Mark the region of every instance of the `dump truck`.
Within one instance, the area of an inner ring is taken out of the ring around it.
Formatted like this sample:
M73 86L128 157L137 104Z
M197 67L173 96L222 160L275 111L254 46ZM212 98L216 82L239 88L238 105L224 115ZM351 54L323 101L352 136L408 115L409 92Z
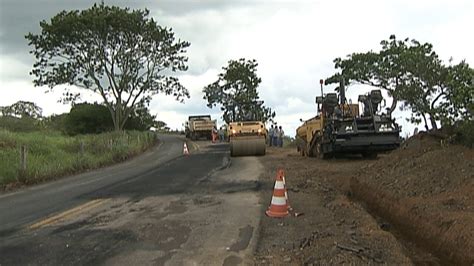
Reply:
M344 84L341 83L338 89L339 93L329 93L323 96L316 97L316 101L318 108L318 115L305 121L296 131L297 141L297 149L301 155L313 157L326 158L331 157L336 154L360 154L364 157L371 158L376 158L379 153L389 151L400 147L400 127L391 117L389 113L382 113L385 102L380 90L373 90L365 95L359 95L357 104L349 103L346 102ZM362 112L360 112L360 105L362 105ZM323 83L321 81L321 92L322 90Z
M216 125L216 121L211 119L211 115L195 115L193 116L189 116L185 124L185 133L186 137L192 140L197 140L203 138L210 140L212 139L212 130Z
M246 105L247 114L240 117L235 117L235 111L231 118L231 122L228 123L227 129L228 139L230 143L230 152L231 156L249 156L254 155L261 156L266 154L266 140L268 134L264 122L261 122L262 118L258 111L258 108L251 108L249 103ZM253 106L258 105L262 105L264 101L260 101L253 103Z

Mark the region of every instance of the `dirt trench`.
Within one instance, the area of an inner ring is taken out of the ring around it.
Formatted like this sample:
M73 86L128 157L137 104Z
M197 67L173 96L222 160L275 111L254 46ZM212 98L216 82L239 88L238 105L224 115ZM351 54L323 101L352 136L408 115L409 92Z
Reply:
M437 265L452 262L463 264L470 263L469 254L445 253L452 241L448 240L439 243L440 229L446 236L456 231L461 233L451 235L458 248L462 243L467 250L472 244L471 238L460 236L470 229L465 226L467 220L463 220L459 225L451 219L451 224L442 223L438 226L430 227L418 222L421 218L433 220L433 216L423 216L424 212L413 212L413 206L404 209L397 207L400 201L388 196L384 187L371 185L369 175L360 174L371 169L377 174L381 171L378 165L393 161L389 155L382 155L378 160L366 160L356 157L329 160L301 157L292 149L283 149L269 148L267 156L260 158L265 167L265 174L261 176L262 188L261 197L263 206L267 207L271 199L274 179L277 169L281 168L285 170L290 204L299 217L291 216L281 219L265 217L261 220L260 238L255 256L255 265L273 265L290 264L299 265L348 263L353 264L424 264ZM417 185L420 191L438 190L422 183ZM380 184L390 184L390 175L375 181ZM468 202L464 207L468 210L467 214L472 214L472 204ZM419 234L433 237L421 242ZM433 204L428 210L435 210L442 207ZM404 224L417 225L413 227L404 227ZM428 230L433 233L425 234ZM447 200L453 204L458 203Z
M441 145L441 141L435 137L427 134L419 134L405 143L401 149L397 150L375 162L369 164L351 178L350 190L354 198L364 203L369 210L389 221L399 234L436 255L443 264L470 265L474 264L474 197L474 153L472 149L457 145Z

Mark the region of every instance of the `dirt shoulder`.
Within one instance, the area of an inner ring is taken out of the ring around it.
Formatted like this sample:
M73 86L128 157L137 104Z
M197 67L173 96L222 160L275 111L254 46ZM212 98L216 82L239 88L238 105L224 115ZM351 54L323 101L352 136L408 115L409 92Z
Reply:
M470 251L474 250L474 204L473 200L474 190L474 154L472 150L461 146L442 146L437 139L422 134L405 144L402 148L389 154L382 155L376 160L365 160L356 157L321 160L299 156L294 150L270 148L268 154L260 159L265 167L265 173L261 178L264 188L261 195L264 206L270 203L277 168L284 168L290 204L296 212L305 214L297 217L291 216L281 219L264 217L261 222L260 240L256 253L255 264L338 264L342 263L359 264L375 263L398 264L441 264L445 263L472 264L474 260Z
M391 222L397 230L414 242L428 249L447 263L471 265L474 261L474 205L474 151L463 146L453 145L449 146L443 145L440 139L426 134L418 134L407 142L402 148L379 160L364 167L351 181L351 190L355 198L367 203L367 207Z
M360 159L339 159L326 161L299 156L294 149L281 149L269 148L267 156L260 158L265 167L265 172L261 179L263 183L262 195L263 205L268 206L271 200L274 180L278 168L283 168L285 172L289 201L295 212L304 214L298 217L290 216L282 219L263 217L261 221L260 239L256 252L255 263L272 265L287 264L339 264L343 263L360 264L384 263L391 264L410 264L411 260L406 254L403 247L392 234L383 230L383 225L366 212L362 205L349 199L347 195L350 177L359 169L368 162Z

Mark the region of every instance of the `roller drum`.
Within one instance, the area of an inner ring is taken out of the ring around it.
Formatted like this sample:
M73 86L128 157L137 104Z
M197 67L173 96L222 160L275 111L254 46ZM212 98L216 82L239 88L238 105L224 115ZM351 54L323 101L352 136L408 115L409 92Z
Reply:
M266 149L265 137L235 137L230 140L230 146L231 156L242 156L265 155Z

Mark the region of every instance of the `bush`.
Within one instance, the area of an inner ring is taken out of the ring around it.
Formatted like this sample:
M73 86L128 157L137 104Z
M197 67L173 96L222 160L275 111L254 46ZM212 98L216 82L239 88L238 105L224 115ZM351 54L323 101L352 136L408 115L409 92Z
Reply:
M37 120L31 117L26 117L20 118L9 116L0 116L0 129L9 130L7 131L16 132L30 132L39 130L40 128L39 124Z
M88 103L81 103L79 104L75 104L71 109L70 113L66 115L63 122L61 121L61 117L53 118L51 122L56 122L56 126L61 126L62 124L65 133L72 136L80 134L97 134L114 130L114 126L110 111L106 106L96 103L92 104ZM136 108L131 113L124 127L125 130L138 130L142 131L149 130L155 123L154 119L157 118L149 113L149 109L141 104L134 107Z
M65 133L72 136L80 134L96 134L105 132L110 131L114 129L112 120L111 115L109 111L106 106L95 103L94 104L84 103L79 103L81 104L76 104L72 107L70 112L64 120L64 129Z
M474 121L472 120L466 120L461 122L457 130L457 135L456 140L460 143L471 148L474 146Z

